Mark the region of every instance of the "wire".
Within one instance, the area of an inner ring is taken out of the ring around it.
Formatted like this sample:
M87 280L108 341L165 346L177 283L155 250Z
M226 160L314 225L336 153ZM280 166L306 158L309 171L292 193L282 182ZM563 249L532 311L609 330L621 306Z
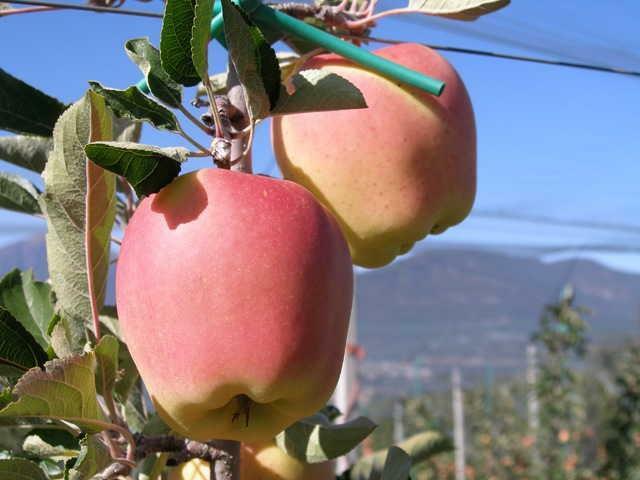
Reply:
M526 256L536 256L562 253L566 253L576 251L598 253L625 254L631 254L635 255L640 253L640 245L628 245L596 243L587 243L539 245L518 243L513 241L509 242L474 242L470 240L466 242L446 242L444 240L436 247L432 246L432 248L445 249L465 249L485 251L499 251L504 252L505 250L522 253Z
M535 57L506 54L481 50L450 46L434 45L423 43L424 45L437 50L444 51L481 56L533 63L582 69L629 76L640 77L640 71L583 63L544 59ZM89 11L126 15L139 16L157 18L163 18L163 14L136 10L82 5L34 0L14 0L8 3L28 5L45 6L60 9L65 9ZM365 37L370 41L389 44L404 43L404 41L388 40L375 37ZM409 18L403 21L410 21Z
M578 220L564 220L551 217L516 213L505 211L475 210L472 213L472 217L483 218L489 218L503 220L513 220L531 223L591 229L611 231L615 231L640 235L640 225L629 224L608 222L602 222Z
M446 51L499 58L526 62L583 69L632 76L640 77L640 71L629 70L620 68L609 67L580 63L561 61L548 60L534 57L520 56L470 49L457 47L451 47L434 45L430 47L437 50Z
M136 16L156 18L163 18L163 14L136 10L85 5L80 5L63 3L34 0L11 0L7 3L14 4L44 6L59 9L63 9L87 11L116 14Z
M390 18L389 22L411 23L430 30L436 29L464 36L549 55L557 59L590 64L600 57L595 63L637 70L640 61L640 57L628 41L623 47L619 41L619 32L614 38L602 36L602 30L589 16L577 22L575 7L571 7L565 12L556 12L554 16L542 15L545 11L542 6L528 5L528 7L538 8L539 15L528 14L525 20L511 9L505 9L496 14L483 17L475 22L457 22L428 15L403 15ZM569 17L575 25L569 30L565 27Z
M421 44L436 50L498 58L510 60L549 65L576 68L630 76L640 77L640 71L638 71L581 63L563 61L551 60L534 57L505 54L494 52L457 47L446 46L421 43ZM405 41L383 39L375 37L363 37L366 39L375 42L389 44L398 44L405 43Z

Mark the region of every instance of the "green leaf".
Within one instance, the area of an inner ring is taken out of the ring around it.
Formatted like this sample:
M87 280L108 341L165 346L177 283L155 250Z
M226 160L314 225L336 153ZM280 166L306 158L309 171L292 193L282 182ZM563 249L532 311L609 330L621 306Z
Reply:
M2 387L4 388L0 388L0 408L4 408L6 405L12 401L11 391L11 387Z
M120 399L123 403L129 398L129 394L139 378L139 374L136 366L125 343L123 341L119 329L118 319L115 316L115 312L110 312L109 316L106 312L115 307L103 308L100 317L102 331L118 339L118 348L117 361L118 369L116 377L115 388L116 398Z
M301 58L297 53L289 51L281 51L276 53L276 55L281 73L281 79L285 79L289 77L293 74L296 67Z
M223 94L227 92L227 84L228 72L222 72L210 76L209 80L213 94L219 95ZM204 99L207 95L206 88L201 82L197 87L196 98Z
M62 316L58 313L56 313L51 321L49 334L51 340L50 357L56 355L61 358L73 355L77 353L78 349L76 344L74 344L74 340L78 335L78 333L84 334L84 332L77 332L72 329L77 326L76 323L68 319L63 321Z
M333 405L328 404L324 407L317 413L319 413L325 416L329 421L333 423L338 418L342 415L342 413L338 408Z
M148 195L155 193L168 184L180 173L181 164L188 156L188 150L179 147L171 148L161 148L148 145L118 142L97 142L85 146L86 153L91 159L102 167L126 178L139 196Z
M12 132L44 136L51 136L56 121L66 107L61 102L20 80L0 69L0 129L7 130Z
M107 447L99 436L95 435L89 435L81 440L81 448L80 453L73 466L68 472L68 480L83 480L93 478L93 476L106 468L112 463L112 460Z
M393 446L389 448L386 460L382 471L381 480L410 480L411 460L408 454L398 447Z
M111 89L104 87L99 82L89 82L92 90L103 97L109 107L117 117L122 117L137 121L144 121L148 122L158 129L178 132L179 129L176 117L171 111L149 98L139 91L137 87L132 86L124 90Z
M138 143L140 140L142 132L142 122L135 122L125 118L119 118L112 114L112 120L114 129L113 138L115 141L124 142L131 142ZM116 183L116 191L120 193L125 193L129 190L128 186L125 186L126 182L121 181L117 178ZM118 215L118 205L116 208L116 212ZM116 198L117 202L122 199Z
M143 403L143 389L141 380L134 383L131 389L128 397L124 402L124 415L126 423L132 431L138 433L142 432L148 420L146 415L148 411Z
M100 309L103 304L108 278L110 252L111 246L111 234L115 220L116 208L116 176L95 163L91 161L86 161L86 185L85 208L86 213L84 226L85 236L85 247L88 295L92 305L92 317L98 318ZM92 103L92 110L98 114L93 116L92 140L111 139L113 134L113 127L111 121L111 117L106 110L103 99L97 94L90 92L89 97ZM94 129L94 124L101 122L100 127Z
M287 78L292 72L300 56L292 52L276 52L276 55L281 72L282 78ZM222 72L210 76L209 80L214 94L223 94L227 92L227 82L228 72ZM205 87L202 82L198 84L196 94L196 99L204 100L207 94ZM281 89L280 95L283 95L282 88Z
M271 113L278 115L335 110L368 108L364 97L358 88L346 79L334 73L320 70L308 69L297 74L291 79L296 91L291 95L287 94L284 86L277 104Z
M125 48L126 52L133 62L137 64L145 76L146 81L150 91L153 95L168 106L176 108L180 106L182 101L182 96L181 87L178 83L174 82L161 65L160 52L150 43L148 38L137 38L126 41Z
M468 21L475 20L481 16L498 10L510 4L510 0L409 0L407 8L419 10L426 14L439 16L447 18Z
M24 328L29 332L42 348L46 350L49 345L48 328L53 316L53 310L51 288L47 283L34 281L32 271L21 272L16 268L0 279L0 305L7 309Z
M19 398L0 411L0 417L41 418L63 420L67 421L78 426L88 433L97 433L109 427L97 404L95 379L96 365L96 356L92 351L81 355L52 360L46 363L44 371L39 368L33 368L23 375L13 389L13 394Z
M58 345L64 344L57 335L62 333L67 336L68 344L74 353L80 353L86 341L85 325L92 317L92 297L99 309L103 299L109 261L109 248L110 234L115 215L115 177L89 161L84 152L84 146L93 140L110 140L112 135L111 117L101 97L90 91L66 111L56 125L54 132L54 149L51 153L43 174L45 189L41 204L46 215L48 228L46 239L48 261L52 287L56 294L61 321L52 335Z
M288 46L294 50L294 52L300 55L304 55L313 51L317 49L318 45L312 41L308 40L298 37L292 36L288 36L285 41ZM321 30L327 31L328 29L327 25L323 22L316 19L308 17L304 19L304 22Z
M41 213L38 201L40 193L36 186L30 181L19 175L4 172L0 172L0 208L28 214L37 214Z
M113 136L114 140L126 142L138 142L140 139L142 131L142 123L124 118L119 118L112 114Z
M100 313L100 321L103 329L107 331L107 333L116 337L122 341L122 335L120 331L119 321L117 315L116 307L112 305L104 305Z
M0 459L0 480L48 480L47 476L37 464L29 460L20 458L13 458L9 459Z
M48 358L43 348L38 344L30 333L13 317L9 311L0 306L0 375L15 376L20 375L31 368L44 364Z
M17 419L0 419L0 458L7 458L6 455L12 456L21 454L21 445L30 432L24 427L24 422ZM12 399L8 398L7 405ZM9 397L11 396L9 388Z
M23 450L29 450L29 453L41 458L49 456L48 452L57 451L60 456L77 456L80 449L79 438L69 431L51 423L47 424L44 423L27 432L23 442Z
M206 80L208 76L208 46L210 38L210 33L211 23L213 16L213 6L214 0L195 0L194 16L191 41L191 53L193 64L201 80Z
M137 464L136 470L138 473L138 478L141 480L147 480L152 479L154 475L154 471L157 472L159 468L163 469L166 465L166 459L161 459L160 454L150 454ZM161 462L162 467L158 467Z
M36 432L35 433L27 436L24 440L22 446L22 450L30 455L30 456L38 458L52 458L55 460L59 460L77 456L79 452L76 448L68 448L67 446L54 443L50 443L46 441Z
M438 432L434 431L427 431L414 435L397 445L410 456L413 465L416 465L433 457L441 453L450 452L454 450L452 441Z
M162 435L166 435L170 433L171 429L161 418L157 413L153 413L148 420L144 426L142 432L144 435L155 436Z
M49 478L61 479L64 474L64 462L58 462L51 458L42 458L38 463L39 466L45 473Z
M173 80L181 85L190 86L196 85L201 79L193 63L191 51L191 42L195 13L195 0L167 0L161 33L160 46L160 52L162 67Z
M354 448L377 427L371 420L364 417L359 417L351 421L341 424L332 424L326 416L319 413L297 422L276 436L276 444L289 455L307 463L315 463L322 462L336 458L349 452Z
M135 364L125 343L119 342L118 363L119 368L115 386L115 390L116 398L123 402L129 397L131 391L139 378L139 373Z
M242 86L252 122L267 117L270 111L277 103L280 91L281 76L277 58L273 50L263 36L259 28L252 23L244 12L229 0L221 0L225 27L225 35L230 57Z
M53 142L51 138L46 137L16 135L12 136L0 137L0 160L4 160L15 165L31 170L37 173L41 173L46 163L48 154L53 147Z
M118 370L118 360L119 346L117 338L111 335L104 335L94 349L97 358L96 383L97 392L102 395L108 394L112 393L116 382Z
M409 455L413 466L430 459L434 456L441 453L453 451L453 445L450 439L435 431L427 431L415 435L396 445ZM355 463L351 470L351 480L380 480L388 455L388 450L381 450L362 458Z

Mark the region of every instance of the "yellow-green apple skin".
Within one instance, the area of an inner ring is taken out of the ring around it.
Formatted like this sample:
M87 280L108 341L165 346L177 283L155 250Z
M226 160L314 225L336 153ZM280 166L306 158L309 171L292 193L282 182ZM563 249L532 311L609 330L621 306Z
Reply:
M174 431L194 440L227 439L254 442L267 441L293 422L322 408L334 389L342 363L352 299L353 272L347 244L335 220L305 188L288 181L212 168L186 174L141 202L126 229L117 263L116 298L121 328L130 351L159 414Z
M360 68L335 55L321 55L311 59L304 68L318 68L344 76L361 90L369 108L275 116L272 123L272 142L276 158L284 177L305 186L334 213L348 241L354 263L366 267L380 267L390 262L398 255L408 252L416 242L430 233L440 233L463 220L471 210L476 192L476 132L474 114L467 90L454 68L435 51L418 44L401 44L377 50L378 55L445 82L446 86L440 97L396 83L370 71Z
M335 480L334 467L334 462L326 462L314 464L306 464L288 455L271 442L258 447L243 445L241 451L240 480ZM210 480L210 467L208 463L198 459L194 459L171 470L169 474L169 480Z
M176 467L169 469L168 480L210 480L210 464L204 460L194 459L187 462L183 463Z
M335 465L332 461L313 464L307 464L288 455L273 443L267 443L259 446L243 445L241 453L241 471L240 480L335 480Z

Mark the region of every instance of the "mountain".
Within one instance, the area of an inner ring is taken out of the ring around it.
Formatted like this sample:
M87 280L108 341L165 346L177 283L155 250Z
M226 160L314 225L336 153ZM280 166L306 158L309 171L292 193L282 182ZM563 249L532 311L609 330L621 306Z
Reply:
M447 378L452 366L464 367L467 376L477 377L492 373L520 371L525 366L527 345L545 305L556 301L565 283L572 283L576 292L576 304L588 307L592 312L587 318L590 328L589 337L594 344L640 334L640 275L620 273L588 260L575 260L552 263L544 263L534 258L468 249L438 249L415 254L410 260L398 261L386 268L359 275L357 280L358 336L367 353L363 373L369 383L421 382L432 383Z
M434 382L439 378L445 378L452 366L464 367L471 376L485 374L488 368L499 373L520 371L525 363L525 349L545 304L555 301L564 285L571 282L576 292L576 303L591 308L592 314L586 318L591 326L590 337L594 343L640 334L640 275L620 273L588 260L573 260L546 264L534 258L467 248L439 248L416 253L411 259L397 261L385 268L357 274L358 341L367 352L362 371L366 384L392 388L397 384ZM35 237L24 242L0 249L0 274L14 268L33 268L38 279L46 277L46 257L43 237ZM106 297L113 303L113 277Z
M44 236L34 236L23 241L0 248L0 275L4 275L7 272L15 268L23 270L32 269L36 278L41 280L47 278L48 274L45 244Z

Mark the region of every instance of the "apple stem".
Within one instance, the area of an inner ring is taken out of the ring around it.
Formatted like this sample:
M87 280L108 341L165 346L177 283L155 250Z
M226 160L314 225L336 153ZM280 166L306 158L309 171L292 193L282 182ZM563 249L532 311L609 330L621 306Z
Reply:
M240 442L228 440L220 440L209 443L219 451L227 453L226 455L216 460L213 468L210 469L210 480L240 480Z
M12 15L41 12L58 10L57 8L49 6L34 6L36 7L18 8L11 8L4 10L0 11L0 17L4 17Z
M230 170L245 173L252 173L252 153L251 149L245 149L244 144L244 137L231 140L231 158L235 158L237 160L231 163Z
M136 446L132 457L138 461L143 459L152 454L159 453L165 454L166 466L175 466L195 458L201 459L211 464L210 473L212 480L239 480L240 464L240 442L228 440L215 440L207 443L203 443L170 435L150 436L135 433L134 437Z
M226 138L227 135L223 128L221 119L216 101L216 96L213 90L212 84L211 83L210 78L207 74L203 81L209 100L209 109L213 120L215 131L215 138Z
M228 90L227 95L229 102L235 109L237 114L234 115L233 126L241 133L234 135L231 141L231 170L246 173L252 173L252 165L251 144L253 137L253 127L249 114L243 89L238 77L235 67L229 57L227 82ZM245 130L250 127L247 145L245 147Z

